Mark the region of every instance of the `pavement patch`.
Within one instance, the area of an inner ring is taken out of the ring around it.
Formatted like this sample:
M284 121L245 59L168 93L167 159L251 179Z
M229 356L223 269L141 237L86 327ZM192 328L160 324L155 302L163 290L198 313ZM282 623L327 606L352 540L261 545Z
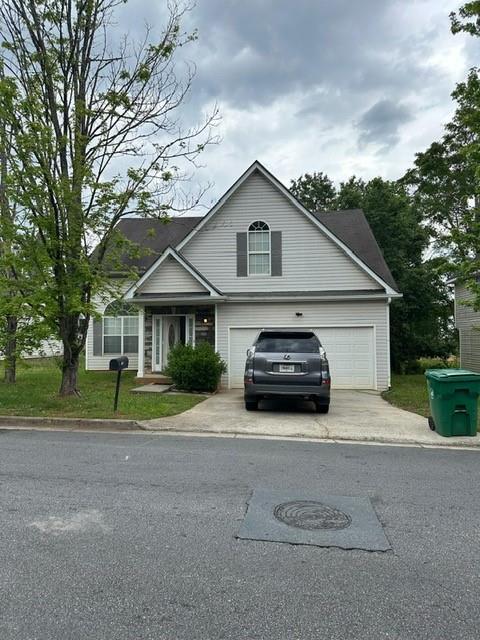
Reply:
M294 494L262 489L255 489L248 503L247 512L237 537L241 539L329 547L338 547L344 549L360 549L370 551L389 551L391 547L368 497L359 497L312 494L311 490L305 492L297 490Z
M92 510L79 512L69 515L65 517L51 516L45 519L33 521L30 525L43 533L57 535L70 532L78 533L86 531L95 531L106 532L110 530L103 520L103 516L100 511L93 509Z

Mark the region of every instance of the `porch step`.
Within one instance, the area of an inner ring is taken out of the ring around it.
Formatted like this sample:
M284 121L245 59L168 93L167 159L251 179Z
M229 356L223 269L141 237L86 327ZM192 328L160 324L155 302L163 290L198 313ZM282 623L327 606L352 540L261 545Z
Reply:
M170 378L162 374L144 374L144 377L136 377L134 381L140 384L152 384L167 385L171 385L172 383Z

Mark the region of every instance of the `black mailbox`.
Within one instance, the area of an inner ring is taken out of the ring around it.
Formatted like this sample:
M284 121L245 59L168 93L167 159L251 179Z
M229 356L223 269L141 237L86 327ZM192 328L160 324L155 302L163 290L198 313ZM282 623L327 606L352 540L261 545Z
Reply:
M121 357L111 359L109 365L109 370L114 371L121 371L127 368L129 363L129 360L127 356L119 356Z
M115 393L114 404L114 412L118 411L117 410L118 404L118 400L120 384L121 372L128 367L129 362L128 357L124 356L119 356L121 357L111 359L109 363L109 370L117 372L117 376Z

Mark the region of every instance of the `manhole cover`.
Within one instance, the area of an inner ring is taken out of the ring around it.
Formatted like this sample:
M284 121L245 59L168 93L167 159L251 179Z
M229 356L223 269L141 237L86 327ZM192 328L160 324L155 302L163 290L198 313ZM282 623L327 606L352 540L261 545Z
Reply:
M276 519L290 526L302 529L311 530L324 529L335 530L347 528L351 524L351 520L350 516L339 510L319 502L304 500L297 500L280 504L275 507L273 512Z

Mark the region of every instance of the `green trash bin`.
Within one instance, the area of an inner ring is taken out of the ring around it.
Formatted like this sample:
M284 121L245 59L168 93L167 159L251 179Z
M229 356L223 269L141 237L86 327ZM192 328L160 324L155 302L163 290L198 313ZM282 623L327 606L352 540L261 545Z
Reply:
M425 372L428 388L431 416L428 420L431 429L437 431L440 435L448 437L453 436L475 436L477 432L477 409L480 390L480 374L462 369L432 369Z

